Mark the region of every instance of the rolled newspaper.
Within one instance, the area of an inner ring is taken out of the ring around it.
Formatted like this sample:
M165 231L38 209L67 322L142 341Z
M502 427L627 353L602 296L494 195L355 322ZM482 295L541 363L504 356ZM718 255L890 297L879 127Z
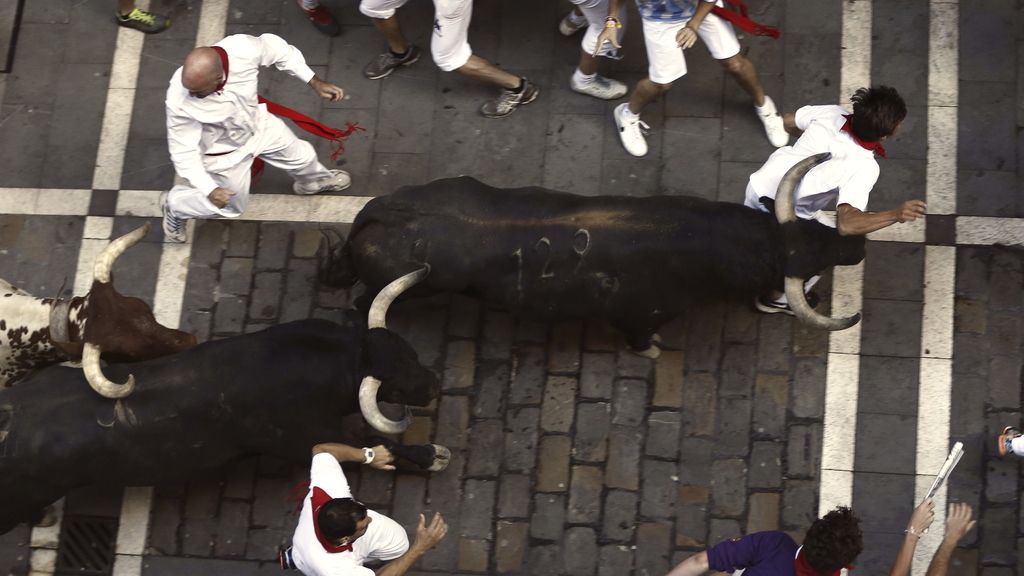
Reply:
M939 489L945 482L962 457L964 452L962 442L956 442L953 446L948 456L934 480L925 498L932 498Z

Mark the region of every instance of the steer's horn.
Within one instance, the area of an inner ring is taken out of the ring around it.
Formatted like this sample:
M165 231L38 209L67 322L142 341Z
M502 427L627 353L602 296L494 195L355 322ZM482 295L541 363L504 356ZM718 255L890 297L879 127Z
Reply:
M129 248L140 241L148 232L150 228L150 224L148 222L123 236L112 241L97 258L94 265L94 280L103 283L109 283L112 266L115 260Z
M361 383L359 391L359 402L361 411L364 417L371 426L381 432L389 434L396 434L404 432L412 422L408 414L400 421L395 421L385 417L377 404L377 394L382 382L371 376L365 376ZM396 279L380 291L373 301L369 314L368 323L369 328L386 328L385 318L388 309L392 302L402 293L423 279L429 271L430 267L426 266Z
M808 304L804 291L804 278L786 277L784 285L786 295L790 308L801 321L817 328L831 330L840 330L848 328L860 321L860 312L845 318L832 318L818 313ZM775 200L775 213L780 225L796 221L795 207L797 186L808 171L831 158L831 153L825 152L806 158L790 168L781 181ZM792 247L787 245L787 256L792 255Z
M125 384L116 384L105 377L100 366L100 347L88 342L83 345L82 362L82 368L86 378L92 388L103 397L111 399L118 399L126 397L133 392L135 385L134 377L130 374Z

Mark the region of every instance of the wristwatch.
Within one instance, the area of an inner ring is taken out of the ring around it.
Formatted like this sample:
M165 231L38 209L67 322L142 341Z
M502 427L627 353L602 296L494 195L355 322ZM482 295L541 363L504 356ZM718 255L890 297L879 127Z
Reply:
M365 447L362 448L364 456L364 460L363 464L368 464L372 463L375 457L375 451L371 448Z

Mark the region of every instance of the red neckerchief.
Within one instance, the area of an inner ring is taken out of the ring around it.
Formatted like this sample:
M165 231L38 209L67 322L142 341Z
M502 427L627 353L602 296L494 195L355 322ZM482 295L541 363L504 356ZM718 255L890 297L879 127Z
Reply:
M226 83L229 71L229 62L226 51L222 48L218 46L211 46L212 49L217 52L221 62L223 70L223 79L217 86L215 90L217 92L222 91L224 86Z
M716 6L711 9L712 13L730 22L745 31L754 35L761 36L768 36L774 39L779 38L780 30L776 27L759 24L749 18L747 8L743 0L725 0L725 3L737 8L739 12Z
M819 572L812 568L807 561L805 556L802 552L802 548L798 551L794 560L795 576L823 576ZM841 569L833 572L828 576L841 576ZM853 565L845 567L848 570L853 570Z
M880 141L871 142L862 140L853 132L851 120L852 115L843 115L846 120L844 124L842 125L841 130L849 134L850 136L858 145L867 150L875 152L879 157L886 158L886 153L884 148Z
M318 487L313 487L313 491L311 497L311 504L314 529L317 539L328 553L336 553L353 550L351 544L340 546L333 543L328 539L323 536L320 530L318 519L318 514L320 510L331 498L325 491Z

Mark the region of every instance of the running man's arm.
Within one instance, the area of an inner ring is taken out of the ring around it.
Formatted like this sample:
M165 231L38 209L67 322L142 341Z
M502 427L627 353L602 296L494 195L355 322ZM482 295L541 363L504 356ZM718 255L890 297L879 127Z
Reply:
M448 527L440 513L435 513L430 525L426 526L424 514L420 514L419 524L417 528L416 539L407 552L400 557L388 563L376 572L376 576L403 576L419 558L439 543L445 537Z

